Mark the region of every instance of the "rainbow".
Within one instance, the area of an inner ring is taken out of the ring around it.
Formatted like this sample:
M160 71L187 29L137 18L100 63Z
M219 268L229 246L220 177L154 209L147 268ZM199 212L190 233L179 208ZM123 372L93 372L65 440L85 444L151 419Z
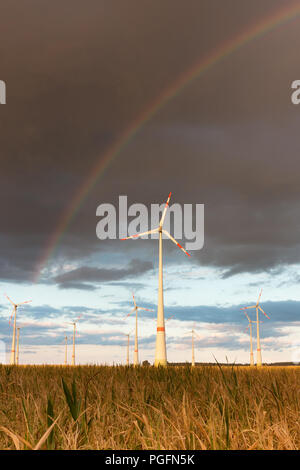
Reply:
M109 166L148 121L163 107L172 99L179 95L192 81L201 76L215 65L254 40L259 38L300 15L300 0L288 4L265 17L253 25L253 24L234 37L229 39L221 44L198 62L191 67L158 96L136 119L132 121L100 158L78 190L62 215L57 226L49 239L45 250L36 267L33 281L38 282L43 269L67 230L69 225L80 209L102 175Z

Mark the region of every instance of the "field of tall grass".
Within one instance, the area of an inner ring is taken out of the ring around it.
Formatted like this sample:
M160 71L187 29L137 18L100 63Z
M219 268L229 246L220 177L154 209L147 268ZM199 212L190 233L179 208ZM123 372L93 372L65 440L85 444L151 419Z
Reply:
M4 366L0 367L0 449L71 449L165 450L224 449L300 449L300 367L264 367L260 369L245 367L198 366L192 369L188 366L161 368L148 367L102 366Z

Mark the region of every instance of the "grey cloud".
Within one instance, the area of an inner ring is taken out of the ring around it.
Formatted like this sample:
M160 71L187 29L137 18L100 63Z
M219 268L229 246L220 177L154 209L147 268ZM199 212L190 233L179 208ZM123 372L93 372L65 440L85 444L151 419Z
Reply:
M103 155L130 124L139 122L138 117L181 76L218 46L281 7L282 0L254 0L250 2L210 0L181 2L177 0L167 0L162 3L129 0L130 7L121 0L109 2L71 0L46 2L27 0L25 4L7 1L0 17L1 77L7 84L7 105L0 107L1 119L0 143L2 156L0 194L1 214L0 279L12 282L30 282L35 271L72 200L97 164L103 163ZM194 260L203 265L222 267L227 277L243 272L256 272L300 261L299 188L299 109L290 103L290 84L298 75L300 41L297 21L291 22L253 41L196 79L156 114L117 155L77 212L50 259L55 264L65 260L77 260L81 266L67 277L55 279L61 288L92 290L95 282L125 279L127 258L132 249L129 244L122 244L120 273L110 264L100 273L86 263L99 252L115 252L118 241L99 242L95 235L97 205L102 202L116 202L119 194L128 194L132 202L162 203L171 189L175 203L205 203L205 244L203 250L193 253ZM157 257L157 243L145 249L146 243L140 243L134 256L144 257L146 250ZM181 262L170 243L165 243L168 262L175 258ZM44 282L54 281L45 275Z
M76 282L62 281L63 282L59 282L58 287L61 289L73 289L78 290L93 291L98 289L99 288L91 284L85 283Z
M134 258L129 264L127 268L98 268L83 266L55 277L54 280L61 288L78 288L91 290L92 286L79 281L99 283L100 282L106 282L129 278L146 273L153 268L152 262L142 261Z

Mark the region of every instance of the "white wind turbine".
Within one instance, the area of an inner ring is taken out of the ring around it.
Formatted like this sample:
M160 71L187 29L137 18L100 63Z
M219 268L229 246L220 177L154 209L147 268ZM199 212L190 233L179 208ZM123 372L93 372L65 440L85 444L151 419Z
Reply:
M162 240L162 232L175 243L186 255L190 256L190 254L170 235L167 231L163 229L163 225L165 218L171 195L171 192L170 192L158 227L155 229L123 238L122 240L132 239L146 235L154 233L159 233L159 274L158 297L157 324L156 349L154 366L166 366L167 364L166 342L165 327L164 311L163 292L163 263Z
M191 334L192 342L192 364L191 362L192 367L195 367L195 345L194 347L195 340L195 336L199 337L198 338L198 339L202 339L201 338L196 332L194 328L195 328L195 323L192 330L186 333L187 334Z
M254 366L253 348L253 342L252 327L252 323L256 323L256 321L250 319L246 312L244 312L248 320L249 324L245 331L246 332L249 328L250 332L250 366Z
M127 337L127 347L126 360L126 364L128 367L130 363L129 358L129 353L130 337L131 333L132 335L133 330L132 330L127 334L124 335Z
M16 365L19 365L19 341L20 333L20 329L29 324L26 323L24 324L23 324L18 327L17 328L17 336L16 353Z
M65 357L64 364L66 367L67 363L67 358L68 342L68 336L66 335L61 343L62 344L66 345L65 346ZM75 351L74 353L74 358L75 356Z
M72 358L72 366L75 366L75 344L76 328L78 320L83 316L81 315L74 319L77 321L69 322L66 323L73 325L73 341Z
M32 302L32 300L21 302L17 304L15 303L5 294L6 297L10 302L13 306L13 311L11 317L12 318L13 317L14 318L13 329L13 334L11 351L10 364L14 365L15 363L16 365L16 349L15 351L16 345L16 322L17 310L19 306L28 303Z
M261 297L262 291L262 289L261 289L256 305L242 308L242 310L250 309L254 308L256 309L256 313L257 333L257 365L258 367L262 366L262 360L260 343L259 324L260 323L259 318L259 309L269 320L270 318L264 311L260 306L259 303Z
M135 299L134 294L132 294L133 298L134 306L133 310L127 315L127 317L131 315L131 313L135 312L136 319L135 326L135 339L134 358L134 366L136 366L139 364L138 351L138 310L153 311L153 310L137 306Z

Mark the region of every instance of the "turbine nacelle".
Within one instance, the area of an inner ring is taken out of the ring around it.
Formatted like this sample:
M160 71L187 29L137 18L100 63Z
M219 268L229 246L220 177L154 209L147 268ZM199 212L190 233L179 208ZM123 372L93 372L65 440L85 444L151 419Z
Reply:
M122 240L133 239L141 237L145 235L147 235L155 233L163 233L179 248L188 256L190 257L191 256L167 231L163 229L163 224L165 219L167 208L168 208L171 195L171 192L170 192L160 221L158 227L154 229L144 232L137 234L132 235L121 239Z

